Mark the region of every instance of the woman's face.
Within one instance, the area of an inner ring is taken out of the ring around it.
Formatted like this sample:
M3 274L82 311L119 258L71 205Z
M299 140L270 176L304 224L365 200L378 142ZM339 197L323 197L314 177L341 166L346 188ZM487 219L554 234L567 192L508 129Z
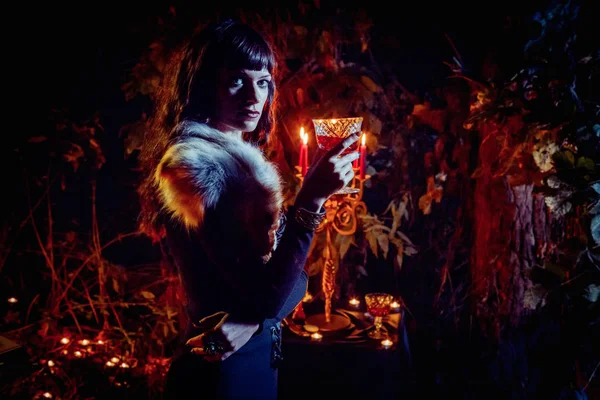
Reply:
M224 70L220 75L216 99L216 114L214 120L210 122L218 129L226 133L240 134L242 132L250 132L255 130L264 110L265 103L269 94L269 84L272 78L269 72L265 69L258 71L242 69L240 70Z

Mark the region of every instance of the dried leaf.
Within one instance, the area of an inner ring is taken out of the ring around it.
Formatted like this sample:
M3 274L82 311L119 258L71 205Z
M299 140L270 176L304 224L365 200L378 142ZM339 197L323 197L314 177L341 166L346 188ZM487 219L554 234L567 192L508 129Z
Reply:
M339 259L343 259L349 248L352 243L353 236L347 235L338 235L336 239L337 244L339 249Z
M377 236L373 229L366 231L366 237L369 243L370 248L373 254L377 257L378 257L378 251Z
M362 83L373 93L377 93L382 91L382 88L373 81L370 77L363 75L360 78Z
M412 246L413 246L413 244L411 240L402 232L400 231L396 231L396 235L398 235L403 241L404 242Z
M387 233L382 231L378 231L378 233L376 237L377 238L377 242L382 251L383 255L382 253L384 259L387 258L388 253L389 249L389 237Z
M141 295L146 299L150 300L155 299L155 295L151 292L147 291L140 291Z
M404 248L404 254L411 256L417 254L418 252L415 247L409 246L408 246Z
M588 213L592 215L599 214L600 212L600 200L599 200L594 203L593 204L588 212Z
M585 298L589 301L593 303L597 301L600 296L600 285L590 284L586 289L583 296Z
M398 252L395 258L396 264L396 266L399 272L402 268L403 262L403 254L402 252Z
M576 163L577 168L579 168L586 169L590 171L594 171L595 167L595 163L592 159L585 157L579 157L577 160L577 165Z
M590 227L593 239L596 243L596 244L600 244L600 215L595 215L591 222L591 227Z

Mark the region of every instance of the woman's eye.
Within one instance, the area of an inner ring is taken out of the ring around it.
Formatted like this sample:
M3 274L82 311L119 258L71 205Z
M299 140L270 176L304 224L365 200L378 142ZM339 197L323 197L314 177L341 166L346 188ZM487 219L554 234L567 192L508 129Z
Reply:
M269 80L261 80L258 82L258 86L262 88L267 88L269 84Z
M230 86L233 87L237 87L242 85L243 83L243 82L242 78L233 78L230 82Z

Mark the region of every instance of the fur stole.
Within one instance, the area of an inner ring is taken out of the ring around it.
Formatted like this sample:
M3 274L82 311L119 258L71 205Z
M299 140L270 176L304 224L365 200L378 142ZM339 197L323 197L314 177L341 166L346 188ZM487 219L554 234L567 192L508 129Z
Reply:
M280 176L274 164L268 161L259 149L239 138L227 135L204 124L193 122L186 122L175 128L180 130L177 142L167 149L155 172L155 181L163 208L175 222L181 224L188 230L201 229L209 219L220 225L233 221L251 232L257 232L262 228L257 226L256 216L262 221L277 222L283 201ZM243 220L237 221L232 217L234 214Z

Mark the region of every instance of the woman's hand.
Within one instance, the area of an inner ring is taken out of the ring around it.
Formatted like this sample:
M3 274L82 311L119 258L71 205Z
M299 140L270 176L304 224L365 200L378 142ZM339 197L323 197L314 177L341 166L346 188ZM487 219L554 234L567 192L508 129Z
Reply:
M190 338L186 343L194 354L202 355L209 361L223 361L245 345L258 329L260 324L255 324L231 322L227 322L228 313L219 312L200 321L199 326L205 326L216 320L216 325L197 336Z
M308 171L304 179L302 187L299 192L296 199L295 205L317 213L326 200L334 193L338 190L346 186L354 177L352 162L361 156L356 151L340 157L341 153L359 139L359 134L354 134L322 154L317 155L316 160Z

